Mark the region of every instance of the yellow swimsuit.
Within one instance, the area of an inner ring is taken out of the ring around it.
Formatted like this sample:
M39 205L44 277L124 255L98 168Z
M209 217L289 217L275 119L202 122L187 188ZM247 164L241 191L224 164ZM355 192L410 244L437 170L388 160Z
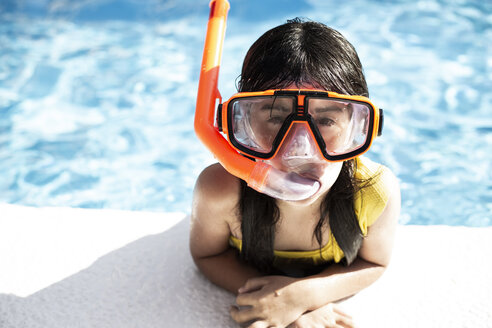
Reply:
M370 225L374 223L384 210L389 197L388 191L384 182L384 172L387 168L364 157L360 157L356 159L357 163L357 170L355 173L356 178L363 179L374 178L371 184L357 193L354 198L354 206L361 230L364 236L367 235L367 230ZM280 269L291 266L300 267L309 267L318 266L325 263L333 261L337 263L343 259L344 255L332 233L326 245L320 249L308 251L282 251L274 250L274 266ZM242 240L230 235L230 244L240 251L242 246Z

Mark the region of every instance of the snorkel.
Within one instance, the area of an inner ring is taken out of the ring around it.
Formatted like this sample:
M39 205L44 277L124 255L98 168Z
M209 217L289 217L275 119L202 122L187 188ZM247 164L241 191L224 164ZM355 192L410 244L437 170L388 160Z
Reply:
M321 183L314 179L307 178L293 172L284 172L262 161L254 161L238 153L228 142L215 125L215 109L217 102L222 104L222 99L218 89L218 79L227 15L230 6L227 0L211 0L210 5L210 14L207 29L202 61L199 83L194 126L196 134L205 146L209 149L224 168L231 174L247 182L248 186L260 192L275 198L290 201L304 200L314 195L320 189Z

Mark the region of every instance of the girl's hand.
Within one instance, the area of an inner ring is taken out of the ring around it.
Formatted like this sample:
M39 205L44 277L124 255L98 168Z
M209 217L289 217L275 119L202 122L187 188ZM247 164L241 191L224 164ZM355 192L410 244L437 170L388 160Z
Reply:
M338 305L331 303L310 312L304 314L294 322L287 328L351 328L355 327L351 316L345 313L340 309Z
M238 290L239 294L236 300L237 305L242 308L232 307L230 312L233 319L238 323L255 322L249 327L285 327L296 320L306 311L305 304L305 297L309 294L302 290L302 285L296 284L299 280L293 278L282 276L267 276L263 277L249 279L245 285Z

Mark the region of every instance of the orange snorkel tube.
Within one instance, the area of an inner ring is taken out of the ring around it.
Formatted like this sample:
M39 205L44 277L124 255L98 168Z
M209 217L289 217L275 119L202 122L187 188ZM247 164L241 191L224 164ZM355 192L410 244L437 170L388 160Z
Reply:
M263 162L255 162L239 154L228 142L214 125L216 100L222 101L218 88L218 79L227 15L230 6L227 0L211 0L210 5L210 14L208 23L200 75L196 108L194 126L196 134L208 149L214 154L216 158L227 171L237 177L246 181L251 188L276 198L293 201L305 199L317 192L321 184L317 181L302 177L294 173L283 172Z

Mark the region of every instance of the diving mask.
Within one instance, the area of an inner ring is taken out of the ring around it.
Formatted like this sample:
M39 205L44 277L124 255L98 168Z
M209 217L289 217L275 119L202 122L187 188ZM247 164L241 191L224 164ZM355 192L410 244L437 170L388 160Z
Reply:
M244 155L258 159L269 159L275 156L289 134L309 133L311 140L315 140L317 148L325 160L332 162L347 160L360 155L368 150L375 136L381 134L383 122L383 112L372 104L367 97L343 95L322 90L283 90L279 89L256 92L246 92L236 94L219 107L218 118L218 127L226 134L231 146ZM298 148L302 146L299 138L295 138L298 142ZM302 125L304 129L295 128ZM305 143L305 147L310 147Z

